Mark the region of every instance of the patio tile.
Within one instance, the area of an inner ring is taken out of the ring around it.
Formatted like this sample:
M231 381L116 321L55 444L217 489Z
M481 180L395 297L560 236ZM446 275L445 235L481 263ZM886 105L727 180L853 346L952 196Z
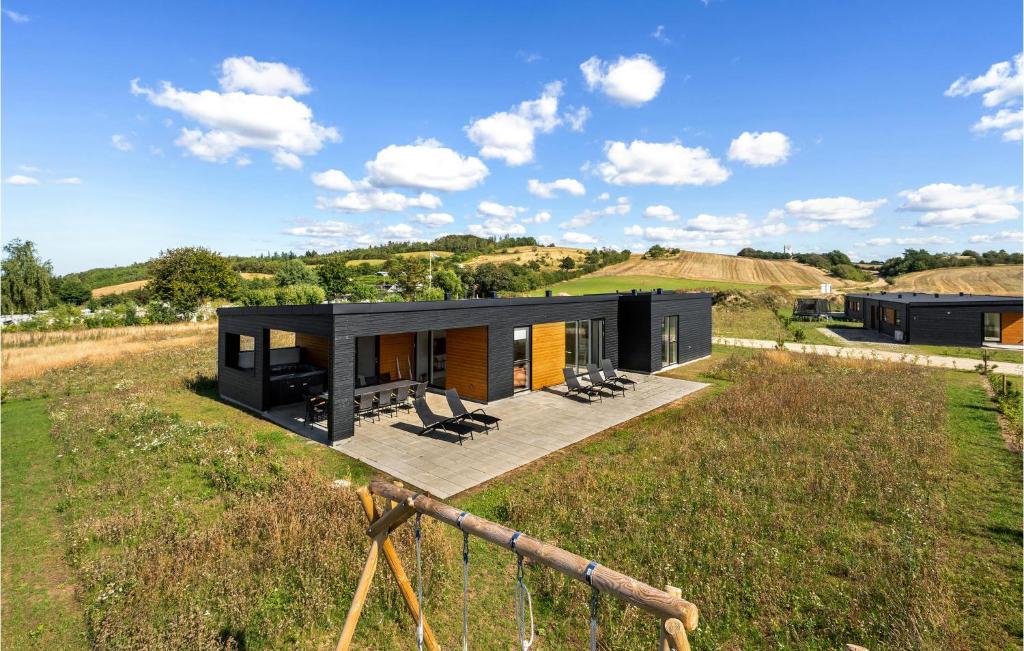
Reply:
M537 391L494 402L485 406L487 413L502 418L501 429L487 433L478 432L460 446L454 437L418 436L418 421L414 414L403 413L393 418L386 417L377 422L363 422L356 427L354 436L334 444L334 450L360 460L379 470L441 498L446 498L504 474L514 469L704 388L709 385L657 376L637 376L638 390L591 404L567 399L555 391ZM326 442L326 432L320 427L308 428L302 421L303 412L280 408L264 415L273 422L313 440ZM428 402L434 411L441 414L450 413L443 395L428 394Z

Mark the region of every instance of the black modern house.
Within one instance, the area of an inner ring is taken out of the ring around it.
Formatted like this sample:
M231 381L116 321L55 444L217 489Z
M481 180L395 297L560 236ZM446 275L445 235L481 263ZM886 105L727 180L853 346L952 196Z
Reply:
M354 434L353 394L359 388L398 379L421 381L436 389L456 389L462 397L484 403L563 383L562 368L571 367L583 372L587 365L609 358L615 367L646 374L711 355L711 295L707 293L656 292L525 298L498 298L392 303L359 303L219 308L218 378L221 398L258 413L302 402L312 391L324 392L328 398L327 429L330 442Z
M1018 345L1022 343L1022 297L963 294L937 294L914 292L881 292L846 295L845 310L847 319L862 322L866 327L892 337L897 342L934 345L950 345L979 347L989 343Z

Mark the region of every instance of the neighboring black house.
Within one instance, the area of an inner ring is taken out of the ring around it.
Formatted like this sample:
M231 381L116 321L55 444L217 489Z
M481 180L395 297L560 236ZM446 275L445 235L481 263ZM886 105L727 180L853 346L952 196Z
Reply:
M328 425L329 441L353 434L353 395L356 388L401 379L421 380L438 389L455 388L465 398L486 402L563 383L562 369L568 366L583 372L588 364L609 358L617 368L648 373L711 354L711 294L662 292L625 294L390 303L361 303L219 308L218 374L220 395L227 400L260 413L285 405L301 404L308 393L327 392L329 401ZM272 342L287 337L287 346L273 347Z
M1022 297L961 294L935 294L915 292L881 292L846 295L845 312L848 319L862 322L865 327L893 337L896 342L938 345L980 346L986 343L1022 344Z

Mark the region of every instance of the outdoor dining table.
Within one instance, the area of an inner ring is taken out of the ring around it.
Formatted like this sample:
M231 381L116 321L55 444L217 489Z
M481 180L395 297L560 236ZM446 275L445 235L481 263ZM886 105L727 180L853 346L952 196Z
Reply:
M416 381L403 379L381 384L362 387L354 389L354 396L357 398L365 394L392 391L404 386L412 389L420 383Z

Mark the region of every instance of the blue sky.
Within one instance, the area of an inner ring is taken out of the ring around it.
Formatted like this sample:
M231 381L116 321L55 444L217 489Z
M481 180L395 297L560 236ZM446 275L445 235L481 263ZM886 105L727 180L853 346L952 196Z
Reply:
M746 245L765 249L842 250L862 259L886 258L910 246L934 250L1021 248L1021 3L760 2L679 0L665 3L523 3L492 8L475 3L365 5L221 3L5 3L2 27L2 238L34 239L59 273L148 259L167 247L201 244L231 255L306 248L329 250L388 240L432 238L442 233L525 234L561 244L643 249L656 244L731 254Z

